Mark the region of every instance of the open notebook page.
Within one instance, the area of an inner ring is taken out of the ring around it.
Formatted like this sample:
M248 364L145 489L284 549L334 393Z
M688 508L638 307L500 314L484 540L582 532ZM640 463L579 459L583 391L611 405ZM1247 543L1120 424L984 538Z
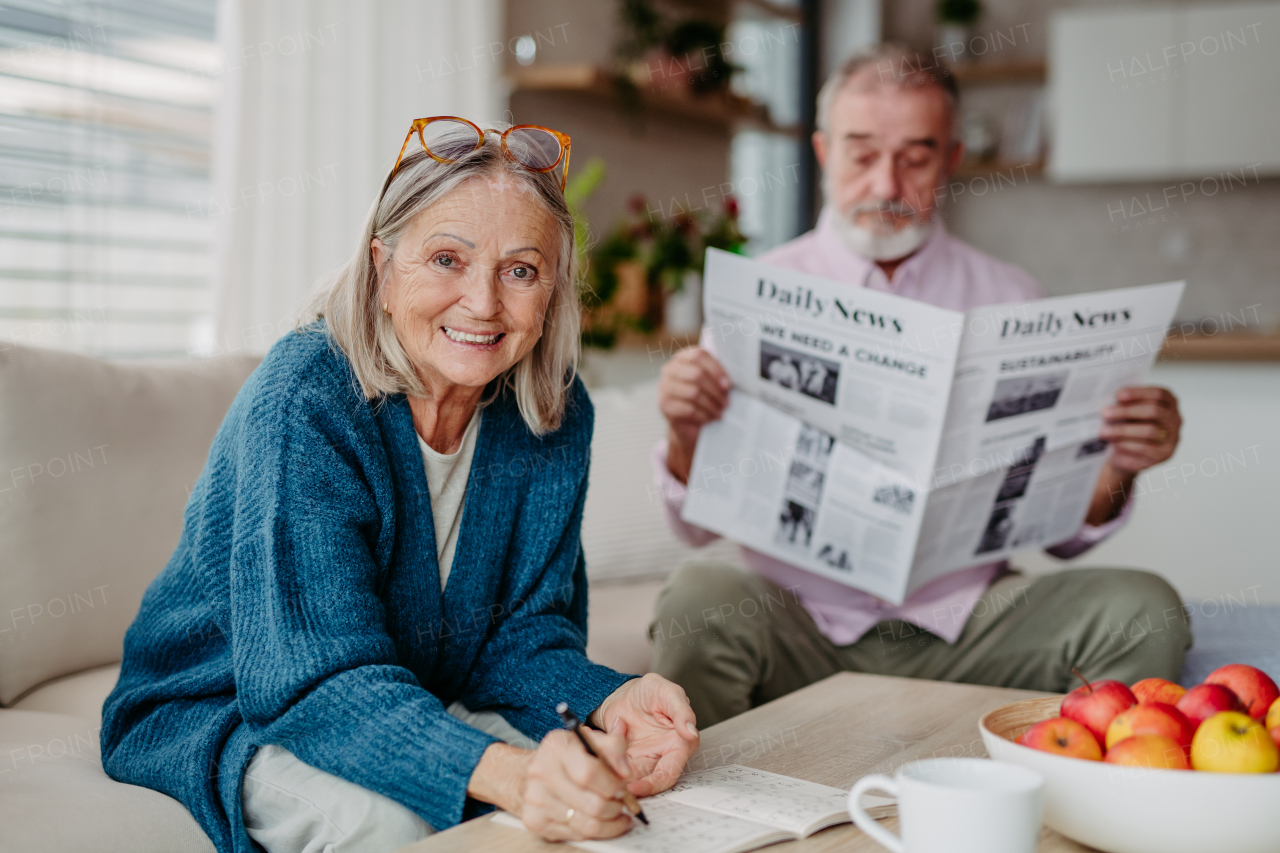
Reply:
M575 846L597 853L740 853L792 837L790 833L755 822L712 812L659 796L643 800L644 810L650 822L647 826L636 820L626 835L608 840L570 842ZM495 823L521 829L524 825L512 815L501 812L492 817Z
M747 819L719 814L659 796L643 800L644 811L650 822L648 826L637 821L625 835L609 841L572 842L576 846L598 853L740 853L793 837L790 833Z
M683 776L670 791L660 796L703 809L751 820L784 830L790 835L804 837L821 828L850 820L846 808L847 791L740 765L727 765L715 769L690 773Z
M636 823L624 836L606 841L573 842L577 846L599 853L738 853L786 839L805 837L824 827L848 821L843 790L738 765L728 765L716 769L685 774L670 791L641 801L651 825ZM893 810L892 800L865 794L862 805L875 817ZM501 812L492 819L505 826L522 827L520 820Z

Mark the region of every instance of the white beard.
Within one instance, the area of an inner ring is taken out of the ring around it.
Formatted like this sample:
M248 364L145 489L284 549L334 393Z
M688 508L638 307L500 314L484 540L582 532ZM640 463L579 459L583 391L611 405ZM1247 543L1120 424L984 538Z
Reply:
M898 230L882 233L864 228L843 212L833 208L831 218L836 234L847 247L857 254L874 261L890 261L902 258L915 252L927 241L933 230L932 222L914 222Z

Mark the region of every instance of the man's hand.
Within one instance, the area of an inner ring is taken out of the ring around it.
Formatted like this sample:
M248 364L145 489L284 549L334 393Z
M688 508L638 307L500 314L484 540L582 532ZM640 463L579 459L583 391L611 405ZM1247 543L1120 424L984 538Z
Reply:
M721 365L710 353L696 346L678 351L662 368L658 389L659 407L669 423L668 446L668 468L679 481L687 482L698 434L703 425L719 418L728 403L728 393L732 383Z
M668 789L674 784L698 746L699 738L694 715L684 690L674 683L656 674L650 674L628 681L612 693L591 716L590 722L610 734L625 737L626 754L633 777L627 788L637 797L645 797Z
M1131 490L1138 473L1168 460L1176 452L1182 422L1176 397L1167 389L1159 387L1127 387L1117 391L1116 404L1102 409L1104 424L1100 435L1112 445L1111 454L1100 476L1087 519L1088 524L1098 525L1110 520L1118 514Z
M1104 408L1101 414L1105 422L1100 436L1112 444L1111 466L1118 474L1133 475L1168 460L1174 454L1179 440L1182 421L1176 397L1167 389L1160 387L1121 388L1117 393L1117 404Z

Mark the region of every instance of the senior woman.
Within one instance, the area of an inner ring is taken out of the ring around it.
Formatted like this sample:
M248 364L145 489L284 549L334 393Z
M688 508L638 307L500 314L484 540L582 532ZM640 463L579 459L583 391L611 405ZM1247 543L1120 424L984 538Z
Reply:
M699 739L684 691L656 675L634 678L591 663L584 655L587 587L579 534L586 489L593 409L573 368L579 351L573 225L562 194L569 138L531 126L485 131L459 118L418 119L366 222L354 256L313 306L315 319L278 341L236 397L188 503L178 549L147 592L126 640L120 680L104 706L102 742L105 769L113 778L159 790L184 802L220 851L389 851L496 806L519 816L528 828L551 840L617 836L631 826L623 794L649 795L673 785ZM555 707L562 700L599 730L588 732L603 760L593 759L559 723Z

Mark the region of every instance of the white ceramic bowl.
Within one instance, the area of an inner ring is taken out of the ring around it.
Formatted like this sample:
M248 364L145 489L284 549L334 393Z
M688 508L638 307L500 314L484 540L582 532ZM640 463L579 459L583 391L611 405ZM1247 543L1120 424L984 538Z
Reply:
M1059 756L1016 744L1014 740L1035 723L1058 715L1060 696L1024 701L1001 707L985 715L980 722L981 735L990 757L1038 771L1046 778L1044 823L1067 837L1109 853L1273 853L1280 850L1280 774L1233 774L1117 767L1109 764Z

